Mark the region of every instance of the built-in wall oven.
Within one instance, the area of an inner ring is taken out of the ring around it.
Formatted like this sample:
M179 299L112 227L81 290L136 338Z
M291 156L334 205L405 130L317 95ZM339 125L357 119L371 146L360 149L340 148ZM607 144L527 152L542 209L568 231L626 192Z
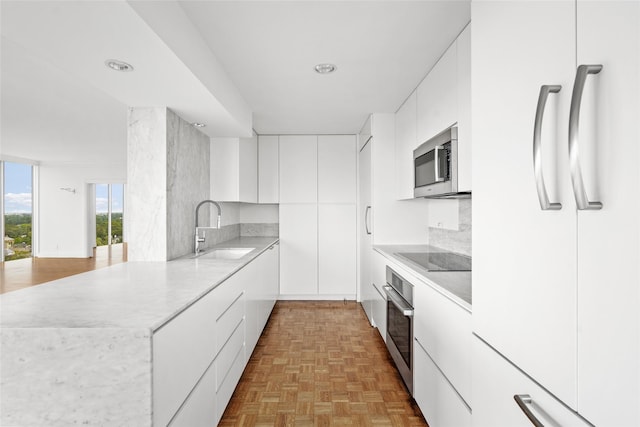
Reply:
M392 269L386 266L386 279L387 285L383 287L387 297L387 328L386 345L410 394L413 394L413 286Z

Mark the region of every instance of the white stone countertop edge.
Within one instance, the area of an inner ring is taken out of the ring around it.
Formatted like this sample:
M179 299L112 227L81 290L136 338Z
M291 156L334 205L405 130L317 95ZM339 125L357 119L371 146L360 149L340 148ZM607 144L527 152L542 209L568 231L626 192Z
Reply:
M279 237L241 237L218 244L207 250L250 247L256 249L236 260L225 260L188 256L165 262L126 262L0 295L0 328L124 328L131 329L144 328L155 331L201 298L279 241Z

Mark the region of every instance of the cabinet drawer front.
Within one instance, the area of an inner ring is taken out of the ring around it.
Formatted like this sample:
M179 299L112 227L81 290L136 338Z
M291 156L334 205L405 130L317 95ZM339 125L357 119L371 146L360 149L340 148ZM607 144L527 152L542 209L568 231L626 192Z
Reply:
M231 336L235 332L236 326L243 320L245 305L245 300L244 293L241 293L236 299L220 316L216 321L216 353L218 354L223 348Z
M214 314L214 319L220 318L244 291L244 283L243 278L246 274L246 270L251 266L249 264L237 272L222 283L212 291L216 293L216 302Z
M242 320L235 328L229 340L225 343L218 356L215 363L216 369L216 390L220 391L221 387L226 381L232 366L240 351L243 350L244 342L244 331L245 325ZM244 351L240 358L242 359L244 368Z
M470 427L472 418L470 410L454 388L443 375L430 357L417 341L414 345L414 397L427 421L430 425L442 427Z
M415 308L414 325L414 334L431 356L435 362L467 402L473 406L471 400L471 350L472 336L471 313L446 298L427 285L421 282L416 282L414 290L414 304Z
M514 395L529 395L532 400L531 409L534 416L544 425L557 425L565 427L586 427L590 425L586 422L500 355L478 338L473 338L473 345L473 423L474 427L531 427L531 423L514 399Z
M216 392L215 369L212 364L204 375L180 410L170 424L171 427L208 427L212 426L217 414L216 407Z
M242 375L245 366L244 357L245 350L243 345L232 360L232 365L228 370L227 374L219 388L216 397L216 404L218 411L216 423L221 419L225 409L231 398L236 386Z
M213 314L216 303L214 290L195 303L153 334L153 415L154 425L166 425L176 412L214 358L216 353L215 337L216 323Z

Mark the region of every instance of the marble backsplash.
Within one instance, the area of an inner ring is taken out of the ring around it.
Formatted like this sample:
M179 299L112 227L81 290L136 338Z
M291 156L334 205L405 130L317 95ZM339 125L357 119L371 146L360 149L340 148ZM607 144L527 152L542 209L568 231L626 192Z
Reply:
M452 230L434 227L428 227L428 244L437 247L472 257L472 241L471 237L472 225L471 216L472 218L472 199L458 199L458 208L459 222L457 230Z
M234 224L223 226L219 229L208 229L204 231L206 234L205 249L224 242L230 240L240 237L279 237L279 223L237 223Z

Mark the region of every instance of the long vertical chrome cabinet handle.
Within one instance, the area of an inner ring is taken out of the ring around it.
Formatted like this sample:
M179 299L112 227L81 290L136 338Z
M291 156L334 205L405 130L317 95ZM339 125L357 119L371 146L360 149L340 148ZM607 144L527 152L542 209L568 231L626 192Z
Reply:
M540 91L537 106L534 126L533 147L533 159L534 173L537 192L540 204L542 210L560 210L562 207L561 203L555 202L550 202L546 189L543 175L542 160L541 137L541 131L543 122L544 112L547 100L550 93L558 93L561 89L561 85L542 85Z
M603 69L602 65L580 65L577 70L573 90L570 108L569 125L569 156L572 184L578 210L598 210L602 208L602 203L595 201L589 201L586 192L584 185L579 158L579 123L581 103L584 87L588 74L597 74Z
M366 234L371 236L371 232L369 228L369 213L371 209L371 206L367 206L365 212L365 218L364 218Z
M529 407L533 402L532 398L527 394L523 394L521 395L514 395L514 399L520 408L535 427L545 427L537 418L530 409Z

